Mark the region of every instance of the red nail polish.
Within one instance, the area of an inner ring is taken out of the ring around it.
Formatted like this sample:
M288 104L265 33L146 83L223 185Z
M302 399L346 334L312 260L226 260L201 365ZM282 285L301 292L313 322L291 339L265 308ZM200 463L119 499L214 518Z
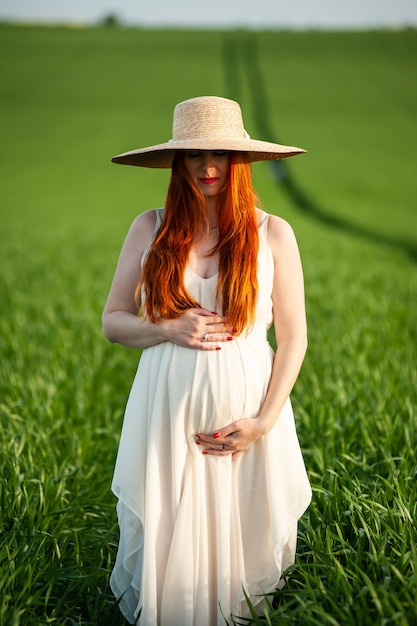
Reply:
M220 433L216 431L213 435L213 439L214 438L216 439L220 437Z
M236 328L232 328L231 332L234 333L238 332L237 331L237 329Z
M217 315L217 312L211 312L212 315Z
M216 350L221 350L221 348L222 347L218 346L217 345Z
M232 336L228 336L227 339L227 341L229 341L233 340L233 337Z

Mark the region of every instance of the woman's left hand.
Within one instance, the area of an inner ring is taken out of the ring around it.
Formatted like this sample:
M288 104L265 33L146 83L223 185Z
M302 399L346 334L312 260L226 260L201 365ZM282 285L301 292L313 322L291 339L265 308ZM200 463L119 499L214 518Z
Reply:
M198 433L196 436L196 443L203 447L203 454L222 456L231 455L234 461L245 452L254 442L265 434L262 429L260 421L256 418L244 418L231 423L210 435Z

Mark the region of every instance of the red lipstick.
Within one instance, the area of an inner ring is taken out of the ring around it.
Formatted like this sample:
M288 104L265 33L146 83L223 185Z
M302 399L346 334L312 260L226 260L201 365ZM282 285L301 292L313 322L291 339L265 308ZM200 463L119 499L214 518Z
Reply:
M218 178L214 177L215 178L199 178L199 181L204 184L209 185L214 183L218 181Z

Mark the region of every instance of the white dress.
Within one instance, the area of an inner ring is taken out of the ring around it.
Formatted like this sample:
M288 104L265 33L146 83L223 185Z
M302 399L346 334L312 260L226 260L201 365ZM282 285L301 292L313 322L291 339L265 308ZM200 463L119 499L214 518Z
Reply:
M231 455L223 457L204 455L195 441L195 433L211 433L237 419L256 416L267 391L274 354L265 336L272 322L273 256L266 239L268 217L265 213L259 229L260 243L258 262L259 297L255 325L250 335L222 343L220 351L204 351L181 347L169 341L143 350L126 409L112 486L118 500L117 509L120 532L120 542L111 581L111 587L127 620L145 626L221 626L230 615L248 615L243 588L255 604L278 586L282 573L294 560L298 519L306 509L311 499L311 491L297 437L289 398L273 429L233 463ZM190 294L204 307L215 311L214 294L217 276L203 280L188 267L184 282ZM162 213L157 210L157 228Z

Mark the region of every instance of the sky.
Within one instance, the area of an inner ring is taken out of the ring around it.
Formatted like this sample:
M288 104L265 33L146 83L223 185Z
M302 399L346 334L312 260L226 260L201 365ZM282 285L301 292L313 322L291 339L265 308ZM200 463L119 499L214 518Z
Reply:
M198 2L194 0L0 0L0 20L27 22L78 23L94 24L109 15L115 15L125 25L160 26L212 27L287 28L333 28L337 29L358 28L417 26L417 0L209 0L205 2Z

